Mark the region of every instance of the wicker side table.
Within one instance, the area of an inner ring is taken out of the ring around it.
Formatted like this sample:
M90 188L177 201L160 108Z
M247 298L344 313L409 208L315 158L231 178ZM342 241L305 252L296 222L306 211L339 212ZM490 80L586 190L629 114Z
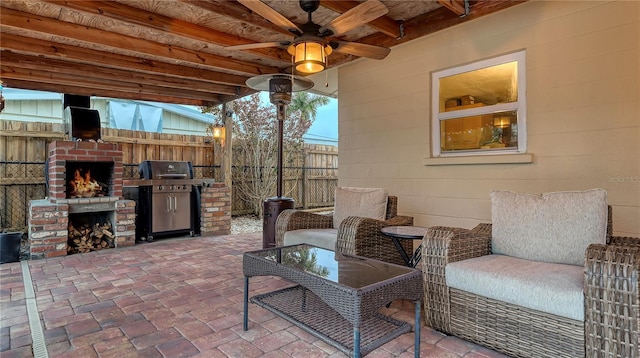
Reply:
M250 301L287 320L347 354L357 358L366 354L385 343L411 330L411 324L380 314L379 309L389 302L398 299L408 299L415 302L415 357L419 357L420 323L420 304L423 293L421 272L411 268L366 258L344 255L305 244L247 252L243 257L243 269L245 280L243 329L248 331L249 278L255 276L278 276L294 282L294 286L252 297Z

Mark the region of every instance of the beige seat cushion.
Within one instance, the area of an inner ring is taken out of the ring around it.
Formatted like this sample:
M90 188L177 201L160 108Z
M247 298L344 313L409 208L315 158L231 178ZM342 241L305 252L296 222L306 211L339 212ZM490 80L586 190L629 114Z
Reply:
M584 296L583 292L584 270L582 266L559 264L528 260L502 255L487 255L479 257L446 264L445 271L447 286L482 296L523 307L580 321L584 321Z
M384 220L386 217L387 200L388 194L385 189L377 188L338 187L337 187L335 191L335 202L333 218L333 224L334 228L338 229L342 221L349 216L354 216Z
M335 251L338 229L301 229L299 230L294 230L285 232L283 241L285 246L300 244L304 243L323 248L328 250Z
M506 191L491 191L492 215L492 253L507 255L525 259L583 266L586 248L592 243L606 243L607 215L607 193L603 188L583 191L552 192L538 195L517 193Z

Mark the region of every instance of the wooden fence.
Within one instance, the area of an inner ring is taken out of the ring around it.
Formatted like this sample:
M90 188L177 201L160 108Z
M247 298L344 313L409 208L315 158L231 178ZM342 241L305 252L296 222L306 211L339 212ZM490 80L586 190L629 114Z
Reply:
M47 158L48 146L52 141L65 139L63 125L59 124L0 120L0 230L24 230L26 223L30 200L45 198L44 164ZM102 138L105 142L120 143L123 152L124 178L137 178L138 164L144 160L165 160L190 161L194 168L194 177L199 178L214 178L218 181L222 180L219 162L216 158L220 148L204 136L155 133L102 128ZM337 147L307 144L301 152L292 154L293 160L290 165L286 165L283 172L284 192L295 200L297 207L308 208L332 206L335 187L337 183L338 153ZM232 200L232 213L236 215L249 213L252 206L239 200ZM235 183L231 198L239 198ZM235 180L243 180L242 176L234 175ZM235 165L233 171L237 170Z

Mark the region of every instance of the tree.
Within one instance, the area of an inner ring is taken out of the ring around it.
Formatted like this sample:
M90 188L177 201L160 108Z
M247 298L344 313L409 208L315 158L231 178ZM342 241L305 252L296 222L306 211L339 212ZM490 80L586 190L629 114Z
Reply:
M234 138L233 144L235 168L234 182L240 199L251 204L252 209L256 215L262 216L263 202L266 198L275 196L277 182L277 123L275 106L262 104L258 93L233 101L234 112L232 133ZM297 92L292 97L292 103L299 103L305 106L289 108L283 127L284 157L282 162L288 162L295 151L301 148L303 142L302 137L307 131L315 118L317 107L323 101L315 100L316 96L301 95L305 92ZM221 107L201 107L202 113L212 113L217 116L222 116ZM296 99L301 96L307 100Z
M303 120L310 120L311 124L315 119L317 114L317 108L329 103L328 97L316 95L311 94L307 92L297 92L293 94L291 103L288 108L288 112L299 112Z

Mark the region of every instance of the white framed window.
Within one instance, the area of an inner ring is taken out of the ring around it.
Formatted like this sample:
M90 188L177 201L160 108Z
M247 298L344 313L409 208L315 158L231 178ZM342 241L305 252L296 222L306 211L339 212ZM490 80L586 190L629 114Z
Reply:
M526 93L525 50L512 53L432 73L432 157L451 157L526 153Z

